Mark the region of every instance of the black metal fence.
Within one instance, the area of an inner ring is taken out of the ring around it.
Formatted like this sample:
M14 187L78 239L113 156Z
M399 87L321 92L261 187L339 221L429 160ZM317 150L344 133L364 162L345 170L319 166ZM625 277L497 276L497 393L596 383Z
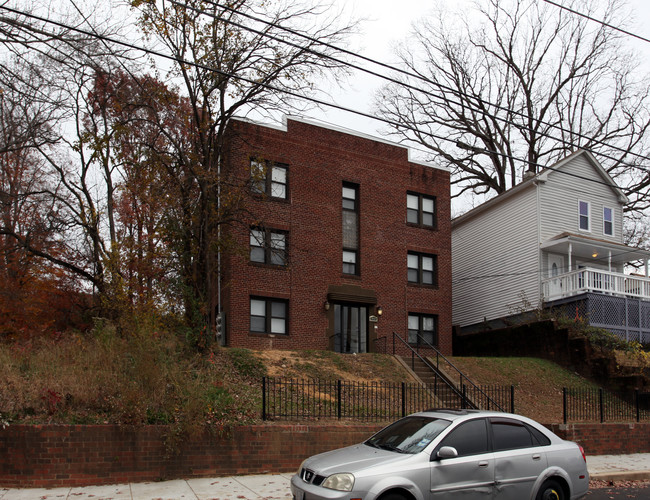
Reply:
M585 389L563 388L563 417L564 423L573 422L637 422L650 420L650 395L636 391L631 395L616 394L599 388Z
M495 401L501 408L505 408L514 413L514 386L464 386L459 390L437 383L432 384L373 382L361 382L337 380L271 378L263 377L263 405L262 416L264 420L283 419L351 419L375 421L386 421L431 408L452 408L459 409L473 407L493 410Z

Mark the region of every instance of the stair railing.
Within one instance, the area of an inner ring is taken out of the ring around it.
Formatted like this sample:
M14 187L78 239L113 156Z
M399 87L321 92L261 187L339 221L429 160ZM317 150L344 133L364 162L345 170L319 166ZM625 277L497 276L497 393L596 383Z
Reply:
M425 358L423 357L411 346L407 342L394 332L393 333L393 355L395 355L395 339L397 338L411 353L411 366L414 367L414 358L417 356L427 367L431 369L436 376L436 384L438 379L442 381L451 391L454 394L461 400L461 408L471 408L476 409L476 405L471 402L467 397L466 392L460 390L452 383L435 367Z
M472 387L476 392L484 397L488 403L488 408L491 404L500 411L505 411L498 403L470 379L436 348L425 339L421 335L417 334L417 347L416 349L395 332L393 332L393 356L396 352L395 347L395 340L396 338L411 351L412 363L415 355L421 360L439 377L458 394L465 400L467 399L465 388L467 386ZM463 389L462 394L453 384L448 381L446 376L440 370L439 365L441 357L459 376L459 387ZM419 349L421 344L425 344L427 348L435 352L436 356L436 362L435 367L419 354ZM477 408L476 404L468 402L472 407Z

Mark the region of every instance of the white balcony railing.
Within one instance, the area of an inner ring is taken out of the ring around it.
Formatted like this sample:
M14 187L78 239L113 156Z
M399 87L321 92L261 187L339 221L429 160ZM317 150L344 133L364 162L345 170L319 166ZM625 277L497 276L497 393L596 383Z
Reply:
M587 292L598 292L611 295L626 296L650 300L650 278L635 276L589 268L581 269L542 280L542 290L545 301L550 301Z

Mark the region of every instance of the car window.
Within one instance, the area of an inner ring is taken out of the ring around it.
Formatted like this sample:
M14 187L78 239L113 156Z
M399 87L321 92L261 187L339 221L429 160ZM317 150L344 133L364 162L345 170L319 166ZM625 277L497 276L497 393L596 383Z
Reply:
M540 431L530 426L526 425L526 426L532 434L534 446L549 446L551 443L550 439Z
M429 444L446 428L452 423L448 420L429 417L412 416L401 419L380 431L365 442L367 445L396 452L413 454L421 451Z
M550 444L549 440L540 432L518 421L507 419L492 419L491 423L494 442L494 451L517 449Z
M456 449L459 456L465 456L485 453L489 451L487 428L485 419L477 419L463 423L451 431L449 435L445 437L438 448L439 449L444 446L450 446Z

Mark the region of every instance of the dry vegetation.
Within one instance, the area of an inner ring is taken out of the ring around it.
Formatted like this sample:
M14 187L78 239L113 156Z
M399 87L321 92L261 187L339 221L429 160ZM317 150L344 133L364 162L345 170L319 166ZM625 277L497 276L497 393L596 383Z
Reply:
M88 335L77 334L19 342L0 342L0 420L10 423L81 423L170 424L185 432L197 427L259 422L261 415L261 381L263 376L364 381L413 382L408 373L393 357L379 354L342 355L327 351L251 351L244 349L211 348L201 353L189 348L185 339L169 334L156 333L122 338L109 328L101 328ZM548 423L561 421L561 390L563 386L587 386L585 380L547 361L525 358L452 358L454 363L479 384L515 385L515 411Z
M183 340L171 335L153 334L122 338L109 331L91 335L71 335L60 338L0 344L0 364L3 368L0 378L0 414L5 421L25 423L77 423L172 424L186 429L195 426L257 421L259 413L260 390L256 387L264 373L264 366L247 351L239 349L215 349L200 354L189 348Z
M544 423L556 423L562 421L562 387L580 388L595 387L592 383L575 373L569 371L550 361L537 358L520 358L516 357L508 358L452 357L452 362L471 379L481 384L514 385L515 389L515 412L524 415Z
M259 351L254 354L265 364L268 376L277 377L295 378L336 379L358 381L413 382L409 374L393 357L379 354L363 354L343 355L328 351L304 350L306 351Z

